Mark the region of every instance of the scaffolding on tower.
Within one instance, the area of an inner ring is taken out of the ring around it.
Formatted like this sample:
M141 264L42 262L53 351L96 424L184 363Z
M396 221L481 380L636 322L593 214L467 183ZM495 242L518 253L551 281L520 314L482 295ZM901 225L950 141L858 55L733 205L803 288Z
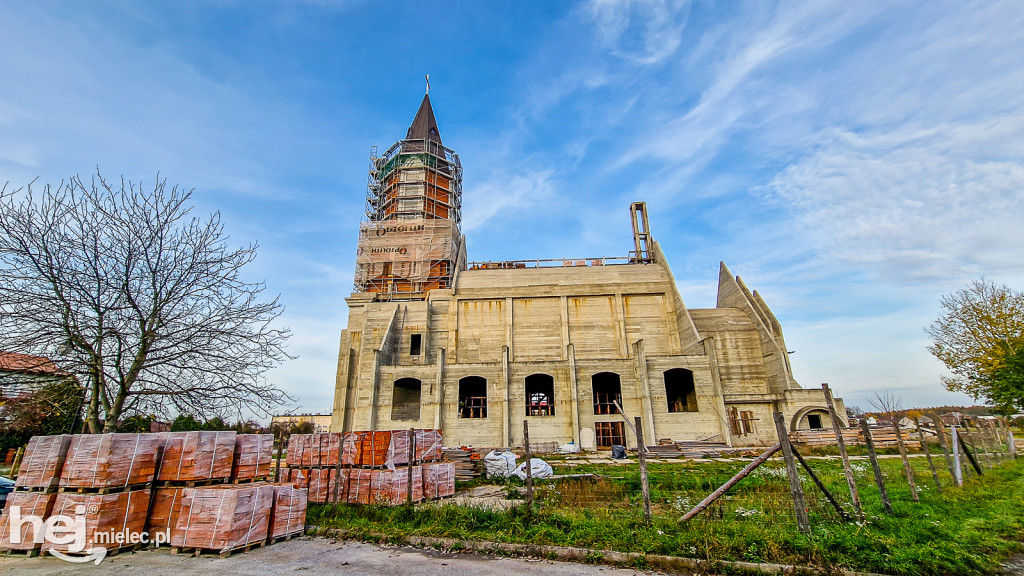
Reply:
M375 146L371 151L365 208L365 220L361 223L356 266L355 291L374 292L381 298L422 297L431 289L450 287L456 268L465 266L465 258L461 250L461 217L462 169L458 154L433 139L403 139L378 156Z

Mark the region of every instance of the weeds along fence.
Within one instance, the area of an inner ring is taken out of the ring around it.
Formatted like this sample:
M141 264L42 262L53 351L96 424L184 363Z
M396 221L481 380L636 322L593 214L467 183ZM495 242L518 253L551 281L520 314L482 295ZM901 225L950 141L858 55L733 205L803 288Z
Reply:
M956 445L950 432L943 437L919 435L924 444L916 450L886 448L880 451L855 446L847 459L853 490L841 457L838 449L792 445L788 451L780 447L725 491L720 489L752 463L750 458L718 458L695 461L662 461L638 462L639 454L632 453L626 462L576 455L548 458L556 474L551 478L507 481L507 498L522 501L531 512L606 521L609 525L626 525L637 522L694 527L711 524L762 524L808 531L810 527L848 522L871 522L873 518L893 513L893 506L904 508L947 490L954 490L964 481L984 474L984 470L1015 457L1004 436L985 428L957 431ZM719 490L723 493L683 522L681 518ZM528 424L524 423L525 435L528 439ZM786 442L789 435L780 427Z

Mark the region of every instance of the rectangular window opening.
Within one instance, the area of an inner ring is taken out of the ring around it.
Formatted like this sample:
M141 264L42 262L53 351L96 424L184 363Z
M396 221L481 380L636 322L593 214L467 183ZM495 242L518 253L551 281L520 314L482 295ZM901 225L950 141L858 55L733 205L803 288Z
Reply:
M410 355L414 356L418 356L421 354L422 336L421 334L411 334Z

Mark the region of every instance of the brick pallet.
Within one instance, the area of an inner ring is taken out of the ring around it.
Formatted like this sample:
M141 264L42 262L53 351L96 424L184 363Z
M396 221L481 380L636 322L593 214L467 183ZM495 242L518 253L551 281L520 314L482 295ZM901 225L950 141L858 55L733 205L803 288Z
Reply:
M199 552L211 551L226 555L234 551L263 545L268 540L270 512L275 500L275 486L268 484L252 484L248 485L232 485L204 488L186 488L182 497L176 527L171 536L172 554L187 550Z
M163 449L159 472L156 479L160 481L180 482L185 481L207 481L226 480L231 476L233 457L236 446L236 433L232 431L223 432L203 431L161 433Z
M70 445L60 478L59 485L62 489L80 489L87 491L102 489L127 488L153 482L159 449L159 434L101 434L96 435L75 435Z
M269 519L268 541L273 542L283 538L289 538L303 533L308 499L308 491L289 484L274 484L274 504Z
M254 480L269 477L272 473L272 466L273 434L238 434L235 439L233 463L231 467L231 478L233 482Z
M410 454L409 432L405 430L390 431L359 431L344 433L293 435L289 438L287 468L282 470L281 478L309 491L308 496L310 502L324 502L337 501L361 504L399 504L408 501ZM446 465L437 469L426 466L442 458L440 431L427 429L415 429L413 433L415 440L415 451L412 455L412 495L415 502L428 498L448 497L454 494L455 465Z
M66 553L81 553L93 547L102 547L111 550L137 545L128 540L128 534L137 534L145 529L150 496L150 489L144 489L110 494L92 494L62 493L57 495L52 511L52 515L83 516L85 521L86 544L83 550L69 551L70 543L64 544L44 542L42 548L43 552L51 549ZM117 534L125 534L119 543ZM106 533L104 537L97 537L101 533Z
M272 436L209 432L153 434L118 434L33 437L26 453L28 457L18 492L9 493L6 512L0 519L0 551L33 555L51 549L72 555L85 553L68 551L69 545L35 544L32 523L22 523L19 544L12 543L9 523L11 506L20 506L22 516L34 515L44 518L59 514L84 516L87 540L85 550L100 545L115 555L119 550L142 547L124 538L118 543L117 533L168 532L181 549L227 553L291 537L303 531L308 493L287 484L277 485L256 481L270 474ZM238 525L220 523L210 510L240 517L239 509L248 510L251 524L247 537L239 539ZM224 506L216 506L201 497L213 493L224 498ZM212 531L212 546L196 539ZM152 488L159 467L160 475L165 486ZM219 486L196 487L213 482ZM247 484L223 484L229 480Z
M158 487L154 489L146 524L146 531L152 534L159 532L168 532L173 538L181 508L181 500L186 487Z
M30 515L46 518L50 515L57 497L56 493L30 492L13 492L8 495L3 514L0 518L0 549L11 551L38 551L42 544L34 542L34 535L31 529L31 523L26 522L17 528L20 534L20 538L12 538L12 525L10 527L11 509L14 505L20 507L20 514L23 518ZM12 541L18 539L18 544Z
M26 448L18 473L15 485L15 490L46 490L54 488L58 485L63 467L73 438L71 435L56 435L54 436L35 436L31 438Z

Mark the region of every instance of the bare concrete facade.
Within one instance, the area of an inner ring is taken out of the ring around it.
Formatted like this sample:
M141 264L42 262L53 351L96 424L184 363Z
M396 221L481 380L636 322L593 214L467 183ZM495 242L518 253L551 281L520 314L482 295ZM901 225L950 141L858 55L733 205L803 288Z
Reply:
M331 431L399 429L417 427L442 428L445 445L522 446L524 418L530 422L531 441L564 443L572 440L584 449L637 443L622 417L640 417L648 444L660 439L720 441L732 445L766 445L776 440L772 410L784 412L792 429L830 426L821 390L802 390L792 377L781 326L764 301L722 264L715 309L688 310L662 252L648 232L646 205L631 205L635 249L628 258L542 262L515 261L467 266L465 238L461 234L461 162L456 152L443 146L428 94L424 96L406 137L380 156L372 152L365 215L359 234L355 291L348 299L349 326L342 330Z
M640 416L649 444L657 439L721 441L734 446L771 444L776 438L771 411L783 411L792 430L830 425L821 389L803 389L793 380L780 324L759 295L751 291L722 264L716 309L686 309L660 247L654 242L653 263L516 269L471 269L458 272L452 288L431 290L425 300L382 301L372 292L353 293L348 299L350 322L341 337L332 430L442 428L446 445L522 446L522 420L530 421L531 441L574 441L586 450L611 441L635 446L634 434L621 427L622 416L607 408L608 399L618 399L627 417Z

